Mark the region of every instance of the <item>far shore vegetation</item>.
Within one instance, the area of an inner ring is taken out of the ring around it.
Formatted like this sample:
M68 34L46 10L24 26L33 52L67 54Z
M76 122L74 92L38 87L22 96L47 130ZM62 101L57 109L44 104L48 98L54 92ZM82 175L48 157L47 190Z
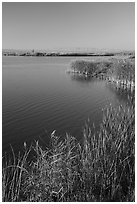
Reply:
M35 141L31 146L27 146L24 141L24 151L15 155L13 148L12 151L12 156L3 156L2 177L2 198L3 202L56 202L135 202L135 98L133 97L131 106L127 105L121 105L115 108L110 105L110 106L103 110L103 119L98 132L96 132L93 124L86 123L83 133L82 144L75 137L68 134L64 135L64 138L60 138L54 130L52 133L50 139L50 146L45 148L39 144L39 141ZM112 57L104 60L103 56L101 60L77 60L72 62L70 72L73 74L79 74L88 77L99 77L99 79L104 79L119 85L119 88L130 89L135 86L135 62L134 55L127 55L124 59ZM33 160L31 157L33 154Z
M115 56L119 55L120 56L122 55L127 56L127 55L135 57L135 52L133 51L117 51L113 52L107 51L99 51L101 50L96 51L92 52L94 51L78 51L50 51L34 50L21 50L7 49L3 49L2 51L2 55L5 56L32 56L36 57L53 56L64 56L77 57L81 57L85 56L86 57L91 56L95 57L102 56Z

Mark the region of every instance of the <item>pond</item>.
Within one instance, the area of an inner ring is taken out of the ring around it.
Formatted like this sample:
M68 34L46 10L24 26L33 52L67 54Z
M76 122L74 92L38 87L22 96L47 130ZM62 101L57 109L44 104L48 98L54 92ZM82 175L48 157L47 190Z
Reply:
M71 75L66 73L66 70L69 69L71 61L75 60L75 57L3 57L2 62L3 73L2 80L2 138L3 152L8 151L11 144L15 151L20 150L25 140L28 145L35 140L40 140L44 146L48 146L50 135L55 129L57 134L62 137L66 134L66 132L76 137L80 141L82 137L83 129L86 121L90 121L91 126L94 123L97 130L102 120L102 109L112 104L114 106L128 103L128 95L124 92L116 89L105 81L97 79L92 79L76 75ZM80 56L78 59L82 59ZM87 59L93 59L88 57Z

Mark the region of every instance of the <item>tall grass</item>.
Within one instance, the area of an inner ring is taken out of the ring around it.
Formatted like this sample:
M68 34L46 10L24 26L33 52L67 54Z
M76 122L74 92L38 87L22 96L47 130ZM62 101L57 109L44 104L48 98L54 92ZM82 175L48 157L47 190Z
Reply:
M118 79L122 80L135 81L135 60L133 59L113 59L112 62L113 62L110 71L109 69L109 73Z
M111 58L106 60L106 59L99 61L100 60L92 61L80 60L76 60L71 63L71 68L74 72L78 72L82 74L88 74L92 76L96 76L102 74L107 77L115 78L116 80L119 79L117 80L135 81L134 77L135 75L135 60L130 58L124 59Z
M135 149L134 145L135 139L135 121L134 107L129 108L121 106L114 108L110 106L108 109L104 110L103 122L101 123L99 132L95 133L94 128L92 128L87 124L83 132L83 143L81 144L73 137L67 134L62 140L57 136L55 130L51 135L51 139L50 148L44 150L39 144L37 140L28 150L25 144L24 145L25 151L23 156L19 156L17 157L13 156L13 161L6 161L3 165L3 201L32 201L38 202L43 201L47 202L52 201L64 201L68 202L81 201L89 202L98 201L134 201L135 175L134 159L135 155ZM32 162L27 161L28 156L32 150L35 158Z
M72 61L71 65L71 69L75 71L73 72L79 72L83 74L88 73L86 74L93 75L101 73L106 73L109 68L110 68L111 64L112 63L108 61L104 61L98 62L100 61L95 61L79 60L74 60L76 61Z

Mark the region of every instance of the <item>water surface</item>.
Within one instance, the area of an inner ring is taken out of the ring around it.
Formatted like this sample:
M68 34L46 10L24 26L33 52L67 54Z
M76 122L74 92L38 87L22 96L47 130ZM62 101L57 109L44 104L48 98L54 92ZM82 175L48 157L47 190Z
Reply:
M62 136L67 132L81 140L82 132L85 122L89 118L91 125L93 122L97 128L102 120L102 109L109 105L110 103L114 106L127 103L127 95L122 92L119 93L116 91L104 81L96 79L89 79L82 77L67 74L65 71L69 68L71 61L75 59L75 57L3 57L3 87L2 104L3 108L2 110L3 114L2 121L3 129L2 127L3 141L3 151L8 151L10 144L16 149L20 149L24 141L30 142L38 139L43 141L44 146L48 144L50 133L54 130L56 130L58 134Z

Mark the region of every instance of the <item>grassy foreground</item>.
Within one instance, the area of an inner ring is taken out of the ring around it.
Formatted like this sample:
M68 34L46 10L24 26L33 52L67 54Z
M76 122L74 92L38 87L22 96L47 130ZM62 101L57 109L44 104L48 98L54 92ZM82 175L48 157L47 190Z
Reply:
M55 131L51 134L51 147L44 150L37 142L29 148L26 147L26 143L24 143L24 148L25 150L23 155L19 154L16 158L13 152L13 158L3 163L3 179L2 183L3 189L3 201L8 201L12 202L17 201L35 201L39 202L46 201L44 202L53 201L64 201L68 202L83 201L97 202L104 201L134 201L135 175L135 145L134 147L135 139L135 118L134 107L131 108L120 106L115 109L111 107L104 111L103 121L100 127L100 131L97 133L94 132L94 128L90 128L87 124L83 132L83 144L79 144L75 138L67 134L62 141L56 134ZM35 160L31 162L27 158L32 151L35 156Z

